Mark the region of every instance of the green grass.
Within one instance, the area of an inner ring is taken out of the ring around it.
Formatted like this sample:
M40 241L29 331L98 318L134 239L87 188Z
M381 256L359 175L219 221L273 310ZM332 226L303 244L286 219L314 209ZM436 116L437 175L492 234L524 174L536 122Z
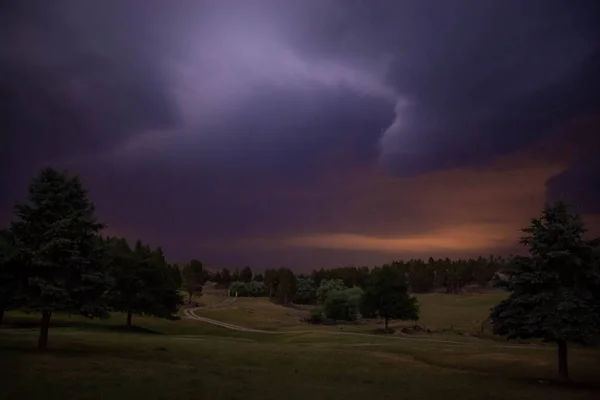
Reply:
M489 314L490 309L506 298L506 292L493 292L495 293L459 295L452 295L436 293L417 295L420 305L420 316L419 323L426 327L437 330L454 330L466 332L470 332L479 330L482 322L486 320Z
M219 307L204 309L197 312L197 315L251 328L272 331L295 327L307 328L306 324L300 322L301 317L309 314L290 307L283 307L275 304L267 300L267 298L248 298L238 297L230 304L224 307Z
M301 324L301 330L290 323L278 334L236 332L192 320L169 321L136 316L133 323L144 328L125 332L122 327L125 317L119 313L108 320L89 321L75 316L57 315L53 317L48 352L40 353L35 350L38 316L9 311L6 317L8 324L0 330L0 398L5 399L121 399L282 399L327 399L336 398L359 399L437 399L600 399L600 350L573 348L570 353L571 375L578 384L564 387L552 383L556 370L556 349L551 346L515 346L505 343L453 335L421 335L415 338L389 335L345 334L351 327L320 327ZM441 297L436 294L421 296L424 325L443 326L449 322L465 327L488 307L492 299L486 295ZM287 320L287 313L295 310L276 306L261 299L243 299L222 307L217 306L224 298L215 293L213 297L199 300L213 306L212 317L229 316L232 322L247 322L268 327Z
M420 318L418 323L427 328L438 331L452 331L459 333L481 334L482 323L487 317L491 308L507 296L503 291L494 293L461 295L453 295L433 293L417 295L420 305ZM257 329L278 331L283 330L306 329L307 325L299 321L303 316L307 316L309 312L287 307L279 306L270 302L265 298L248 298L238 297L230 305L197 311L198 315L230 323ZM383 322L374 320L366 324L346 324L345 330L357 332L367 332L383 326ZM392 322L391 327L413 326L416 322ZM227 298L214 295L214 301L221 301ZM340 327L320 327L329 330L338 330Z

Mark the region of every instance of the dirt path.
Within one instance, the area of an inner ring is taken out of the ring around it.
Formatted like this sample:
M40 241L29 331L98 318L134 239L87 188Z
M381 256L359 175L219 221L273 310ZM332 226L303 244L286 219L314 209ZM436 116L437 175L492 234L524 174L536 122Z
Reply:
M202 307L197 307L184 310L184 315L190 319L211 324L217 326L236 331L270 334L300 334L323 333L338 335L346 335L359 336L373 339L378 338L409 341L456 345L469 346L490 346L489 342L464 342L447 340L423 338L418 338L406 336L389 335L383 336L364 333L333 331L325 330L321 331L313 330L292 330L283 332L279 331L270 331L250 328L224 322L204 317L198 316L195 312L203 309ZM542 348L542 346L536 345L520 345L498 344L490 347L509 348ZM231 304L236 300L232 298L217 304L220 306ZM364 345L378 345L380 344L365 343L363 344L352 344L353 346Z

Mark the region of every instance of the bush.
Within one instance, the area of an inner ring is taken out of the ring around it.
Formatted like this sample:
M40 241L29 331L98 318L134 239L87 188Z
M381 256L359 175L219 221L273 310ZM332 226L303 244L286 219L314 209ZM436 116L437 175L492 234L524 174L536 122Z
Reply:
M359 310L363 293L361 289L357 287L349 289L331 292L327 297L324 304L325 313L327 317L335 320L354 321L361 317Z
M323 305L330 293L337 291L342 291L348 288L344 284L343 280L339 279L332 279L328 280L323 280L319 286L316 292L317 302Z
M263 282L252 281L248 282L237 281L230 284L229 288L230 292L230 295L235 296L243 297L258 297L265 296L266 292L266 288Z
M310 310L310 316L308 320L309 323L315 324L319 324L323 322L323 309L319 307Z

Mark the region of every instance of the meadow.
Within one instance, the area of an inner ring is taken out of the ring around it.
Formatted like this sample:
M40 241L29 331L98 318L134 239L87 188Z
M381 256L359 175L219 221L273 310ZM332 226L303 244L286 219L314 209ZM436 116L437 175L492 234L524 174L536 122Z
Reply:
M571 375L575 383L568 386L552 383L556 373L556 350L554 346L536 343L517 344L465 335L470 331L476 333L488 311L504 295L499 293L468 295L427 294L419 296L422 317L418 323L441 332L415 335L371 335L379 323L314 326L299 321L306 309L277 306L262 298L238 298L232 301L221 293L209 292L197 300L204 307L196 311L197 315L270 332L239 332L185 318L175 321L135 316L133 322L137 328L129 331L123 329L125 315L117 314L106 320L87 320L78 316L58 315L53 318L48 351L40 353L36 349L38 316L19 312L7 312L5 325L0 329L0 397L4 399L38 398L101 399L129 398L136 399L326 399L337 398L360 399L427 399L431 398L466 399L591 399L600 397L600 349L571 348L570 357Z

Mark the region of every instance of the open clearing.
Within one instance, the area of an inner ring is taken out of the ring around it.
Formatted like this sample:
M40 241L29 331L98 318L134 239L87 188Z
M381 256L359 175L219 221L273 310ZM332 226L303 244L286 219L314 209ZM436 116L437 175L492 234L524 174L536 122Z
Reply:
M280 334L234 331L186 318L179 321L167 321L146 317L134 317L134 324L142 328L135 332L123 332L124 315L116 315L106 321L89 321L79 317L57 316L50 332L50 350L42 354L35 350L37 316L11 312L6 317L11 328L0 328L0 358L2 398L145 399L207 398L214 399L325 399L338 398L361 399L427 399L431 398L468 399L592 399L600 397L600 350L573 348L570 354L571 375L579 384L567 388L550 383L556 372L556 352L553 346L514 346L501 342L447 334L420 335L406 340L395 335L334 334L330 331L361 332L372 329L374 325L319 327L299 323L296 313L303 311L274 305L263 299L239 299L222 304L227 298L217 294L209 294L200 300L206 308L197 314L256 329L263 328ZM457 327L472 327L481 316L485 316L491 299L483 295L461 296L431 294L421 298L423 319L420 323L442 329L449 323Z

